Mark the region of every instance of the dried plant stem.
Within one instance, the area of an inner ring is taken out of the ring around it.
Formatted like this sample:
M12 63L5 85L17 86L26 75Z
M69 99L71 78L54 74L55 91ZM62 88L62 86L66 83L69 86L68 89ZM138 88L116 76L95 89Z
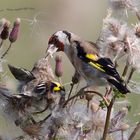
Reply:
M61 77L58 77L58 80L61 85L62 85L62 82Z
M64 108L68 103L68 102L81 95L87 93L92 93L96 94L102 98L105 102L106 106L110 105L109 104L105 97L100 93L95 91L84 91L83 93L79 92L75 95L74 95L68 99L66 101L63 106Z
M1 40L0 45L0 49L2 47L4 40Z
M73 87L74 89L74 83L72 83L71 86L70 91L68 95L68 99L69 99L72 93Z
M140 16L139 12L136 12L136 16L140 22Z
M74 95L66 100L66 101L63 106L63 109L68 103L68 102L72 100L82 94L80 93L76 93L78 94Z
M87 103L87 114L89 111L90 100L88 100Z
M134 72L135 72L135 68L131 68L131 69L130 73L126 82L128 84L130 81Z
M129 140L134 140L134 138L136 134L140 128L140 123L139 121L131 134L128 139Z
M106 106L109 106L109 102L107 100L101 93L94 91L84 91L84 93L93 93L101 97L105 102Z
M7 11L11 11L9 12L14 11L20 11L24 10L22 11L31 10L35 10L35 8L33 7L22 7L20 8L12 8L0 9L0 12Z
M10 49L12 45L12 44L11 42L7 50L2 54L1 59L3 59L6 55L7 53L8 55L8 52Z
M124 131L121 131L121 134L122 140L124 140Z
M78 97L77 97L71 101L71 103L70 107L76 103L78 99ZM76 89L74 93L75 95L77 93L80 82L78 82Z
M45 108L43 110L36 112L31 113L34 115L43 113L44 112L48 109L49 105L48 103Z
M126 64L123 71L122 76L125 77L127 73L128 69L129 66Z
M110 119L112 108L114 104L116 96L114 95L112 98L110 103L108 107L107 105L107 112L105 124L103 135L103 136L102 140L106 140L108 132L109 125Z
M39 121L40 124L43 124L47 119L51 117L52 113L50 113L50 114L46 116L43 120Z

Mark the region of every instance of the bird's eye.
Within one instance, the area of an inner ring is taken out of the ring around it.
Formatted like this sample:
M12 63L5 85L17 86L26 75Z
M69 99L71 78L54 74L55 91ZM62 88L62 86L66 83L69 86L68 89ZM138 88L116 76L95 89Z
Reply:
M57 38L57 36L54 36L50 38L49 43L50 44L54 44L55 45L59 42Z
M45 94L47 89L45 84L44 83L40 83L42 84L38 84L34 89L34 92L40 95L44 94L44 92Z

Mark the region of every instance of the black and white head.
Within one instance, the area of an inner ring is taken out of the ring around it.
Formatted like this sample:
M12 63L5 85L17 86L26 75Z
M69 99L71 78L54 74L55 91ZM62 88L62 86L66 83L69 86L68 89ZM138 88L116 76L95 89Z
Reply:
M50 38L48 42L48 46L47 51L48 54L52 54L59 51L65 51L65 47L70 46L71 38L72 33L71 33L67 31L58 31L54 33Z

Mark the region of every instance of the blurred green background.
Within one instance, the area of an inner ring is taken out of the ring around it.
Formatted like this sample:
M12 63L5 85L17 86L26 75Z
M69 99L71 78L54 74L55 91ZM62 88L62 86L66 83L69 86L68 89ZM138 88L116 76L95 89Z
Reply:
M7 63L11 64L15 66L25 67L23 68L31 69L34 63L40 58L44 56L44 53L47 47L47 43L49 36L58 30L68 30L75 33L79 35L83 38L87 40L96 41L99 35L102 25L102 19L106 16L106 12L108 4L108 0L48 0L1 0L0 7L0 19L5 18L10 21L12 27L13 22L17 17L21 18L20 35L19 33L18 39L13 45L11 51L6 58L7 62L4 65L4 69L8 74L7 79L9 79L9 86L13 86L13 77L9 72L7 68ZM132 94L127 97L132 106L131 111L128 116L127 122L133 126L134 126L136 122L140 120L140 116L136 114L140 113L139 94ZM64 70L65 68L63 79L62 78L63 83L69 82L71 80L71 76L73 72L73 69L71 65L65 55L63 55L64 59L63 64ZM6 129L9 133L16 133L15 130L13 132L5 126L5 124L1 122L5 119L1 118L0 125L0 134L5 132ZM9 41L5 41L3 46L3 50L9 45ZM135 76L134 80L135 79L139 80L138 76Z

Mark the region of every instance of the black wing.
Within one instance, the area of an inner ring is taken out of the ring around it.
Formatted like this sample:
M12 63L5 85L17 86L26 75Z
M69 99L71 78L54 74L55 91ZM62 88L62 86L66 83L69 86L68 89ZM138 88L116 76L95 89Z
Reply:
M34 75L28 70L27 70L23 68L17 68L13 66L9 65L8 64L9 69L15 78L20 81L24 82L28 82L33 80L34 79L35 79Z
M123 81L116 69L114 65L110 59L108 58L100 58L95 62L101 65L102 67L103 70L104 68L105 73L113 77L120 82L124 82Z

